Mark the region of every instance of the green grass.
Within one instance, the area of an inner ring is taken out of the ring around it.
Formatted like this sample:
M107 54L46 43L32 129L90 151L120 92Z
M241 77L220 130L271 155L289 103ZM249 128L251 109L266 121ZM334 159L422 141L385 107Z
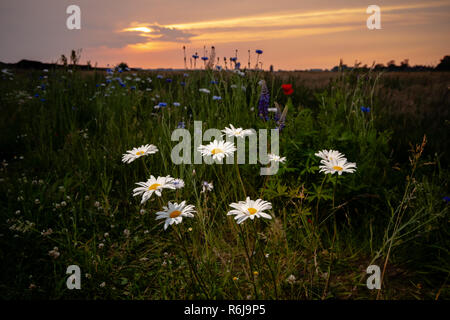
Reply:
M0 140L2 160L0 191L0 257L2 262L0 292L3 299L256 299L376 299L378 291L366 289L366 269L372 262L385 269L380 299L449 299L449 207L441 198L449 195L449 171L443 143L429 142L434 148L429 152L426 145L409 151L404 141L421 144L424 133L437 139L440 128L430 133L399 119L410 119L405 115L392 116L378 83L389 84L381 74L350 72L340 74L319 90L296 84L284 128L280 135L280 154L288 159L275 176L259 176L260 165L247 164L238 166L244 189L233 165L174 165L170 158L171 150L178 142L171 142L171 134L182 120L193 135L193 120L203 121L203 132L209 128L222 129L231 123L237 127L260 129L276 127L275 121L262 121L258 116L259 80L266 79L272 101L284 105L287 101L281 90L282 80L275 74L248 71L245 77L229 72L190 71L187 78L181 73L166 73L172 82L157 78L155 72L138 72L139 83L130 72L113 75L127 81L123 89L115 79L107 85L104 72L91 72L51 70L47 78L39 79L45 73L16 70L12 81L6 77L0 80L1 130ZM185 188L175 191L165 191L161 198L154 196L144 205L131 194L136 182L147 180L150 175L184 178ZM261 198L272 203L272 220L256 219L239 225L227 214L230 203L244 200L246 195L254 199ZM337 149L358 166L354 174L327 176L319 172L319 160L314 153L324 149ZM197 215L165 230L154 215L169 201L183 201L196 206ZM120 158L128 150L146 143L157 145L159 152L126 165ZM82 275L81 290L67 290L65 269L72 264L80 266ZM200 193L202 181L214 182L213 192ZM58 246L59 256L53 259L48 252ZM152 107L164 101L169 106L157 110ZM371 113L361 113L360 106L371 107ZM209 95L199 92L199 87L211 90ZM222 96L222 101L213 101L212 95ZM49 227L53 233L42 235ZM45 90L36 88L45 83ZM292 274L296 281L287 281Z

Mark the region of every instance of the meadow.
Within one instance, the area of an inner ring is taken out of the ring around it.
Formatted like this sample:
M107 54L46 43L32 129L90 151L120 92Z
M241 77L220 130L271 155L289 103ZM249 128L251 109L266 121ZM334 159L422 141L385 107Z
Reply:
M2 72L0 83L1 130L0 207L0 293L3 299L408 299L449 299L449 195L449 72L388 73L354 70L335 72L286 72L210 70L188 70L184 72L105 70L82 71L74 67L51 70L7 70ZM233 127L247 129L279 129L281 163L275 176L260 176L260 164L227 165L213 164L172 164L170 154L177 142L171 141L172 131L184 127L193 134L193 120L203 121L203 129ZM264 210L271 218L255 217L238 224L229 204L245 201L246 197L270 202L270 209ZM132 196L137 183L147 181L151 175L176 178L183 186L161 190L161 197L154 193L143 204L141 195ZM354 172L323 172L321 158L316 155L321 150L337 150L357 166ZM169 201L194 205L193 214L164 228L164 220L155 219ZM378 265L382 272L381 290L369 290L366 285L368 265ZM82 277L80 290L69 290L66 285L68 265L79 265ZM128 151L147 144L156 146L158 152L138 154L129 164L121 160ZM292 92L282 89L285 84L292 84ZM261 111L275 106L276 101L280 110ZM264 96L262 81L266 81L267 91Z

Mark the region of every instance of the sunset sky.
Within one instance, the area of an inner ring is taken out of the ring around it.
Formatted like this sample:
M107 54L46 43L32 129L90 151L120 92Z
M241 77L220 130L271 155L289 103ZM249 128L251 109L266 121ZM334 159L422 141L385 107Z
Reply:
M122 61L127 62L130 67L155 68L180 68L184 67L182 46L186 46L188 61L196 51L202 57L204 45L208 50L215 45L217 57L233 57L237 48L239 60L243 66L247 66L249 49L253 68L256 59L255 49L263 50L260 60L265 70L272 64L275 69L293 69L332 68L342 58L346 64L351 65L357 60L364 64L383 63L393 59L398 63L406 58L413 64L436 65L444 55L450 55L450 0L416 1L412 0L366 1L357 0L331 1L316 0L312 1L296 0L271 1L265 0L207 0L130 0L126 1L104 0L16 0L0 2L0 61L11 62L27 59L54 62L64 53L68 55L71 49L83 48L81 63L88 61L99 66L114 65ZM81 30L68 30L66 26L66 8L73 3L81 8ZM381 30L369 30L366 25L367 17L366 8L373 3L381 8Z

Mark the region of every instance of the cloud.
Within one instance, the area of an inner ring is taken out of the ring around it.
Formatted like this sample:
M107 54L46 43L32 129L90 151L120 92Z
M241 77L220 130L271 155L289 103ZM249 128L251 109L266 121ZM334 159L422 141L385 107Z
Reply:
M126 32L138 34L141 37L146 38L150 40L155 40L165 42L180 42L189 43L192 37L196 36L196 34L188 32L172 27L168 27L162 26L158 24L152 24L148 25L136 23L131 23L136 27L130 27L121 31Z

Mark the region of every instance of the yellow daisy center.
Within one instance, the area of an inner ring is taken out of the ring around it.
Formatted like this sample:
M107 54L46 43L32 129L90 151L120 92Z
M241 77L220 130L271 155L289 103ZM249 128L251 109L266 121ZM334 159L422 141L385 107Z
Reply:
M254 208L248 208L248 212L252 215L256 213L258 211Z
M338 166L333 166L333 169L337 171L341 171L344 169L342 167Z
M139 151L135 154L138 156L145 154L144 153L144 151Z
M154 184L153 184L150 186L149 186L148 190L155 190L160 186L162 185L156 183Z
M216 148L214 149L210 152L214 155L219 153L223 153L223 150L219 148Z
M174 211L169 214L170 218L175 218L181 215L182 212L177 210Z

